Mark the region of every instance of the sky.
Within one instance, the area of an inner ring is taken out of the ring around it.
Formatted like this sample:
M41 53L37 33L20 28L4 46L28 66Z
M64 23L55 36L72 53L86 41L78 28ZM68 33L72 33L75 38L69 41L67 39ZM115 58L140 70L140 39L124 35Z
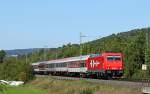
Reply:
M107 36L115 33L127 31L134 29L141 28L150 27L150 0L0 0L0 49L8 50L9 49L15 49L34 48L38 48L47 47L49 48L62 46L63 44L72 43L79 43L79 35L81 31L83 35L90 36L88 37L82 38L83 43L84 42L96 39L96 38L101 37Z

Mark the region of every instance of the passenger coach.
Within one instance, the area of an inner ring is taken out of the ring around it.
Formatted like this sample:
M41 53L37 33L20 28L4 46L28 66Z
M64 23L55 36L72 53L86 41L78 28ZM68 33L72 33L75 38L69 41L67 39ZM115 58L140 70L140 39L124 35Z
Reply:
M34 69L35 73L45 74L58 75L78 76L88 77L107 78L105 77L109 78L116 77L121 77L123 74L124 64L123 59L123 55L120 53L103 53L101 54L93 54L81 56L76 57L72 57L68 58L60 59L53 60L40 62L34 63L32 65Z

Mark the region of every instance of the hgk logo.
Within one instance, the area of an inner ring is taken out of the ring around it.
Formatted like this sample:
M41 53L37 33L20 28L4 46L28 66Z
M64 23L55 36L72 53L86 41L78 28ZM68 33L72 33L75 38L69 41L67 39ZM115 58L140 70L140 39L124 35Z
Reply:
M93 60L91 60L90 65L92 68L96 66L97 68L98 64L100 64L97 60L96 62Z

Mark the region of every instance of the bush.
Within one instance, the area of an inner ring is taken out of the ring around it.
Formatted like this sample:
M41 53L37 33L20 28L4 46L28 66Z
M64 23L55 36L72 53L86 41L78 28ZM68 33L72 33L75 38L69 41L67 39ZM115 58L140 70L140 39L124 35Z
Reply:
M23 72L22 71L19 75L19 80L22 81L26 82L28 80L27 75L27 73Z
M6 91L6 86L2 84L0 84L0 93L2 93Z
M137 72L133 74L132 78L135 79L142 79L140 78L144 79L148 79L149 78L149 74L148 76L147 71L139 70Z
M21 60L17 60L17 62L15 58L10 58L8 59L2 64L0 64L0 79L9 80L17 80L28 81L32 79L33 79L34 75L33 74L33 70L30 64L25 62L26 61Z

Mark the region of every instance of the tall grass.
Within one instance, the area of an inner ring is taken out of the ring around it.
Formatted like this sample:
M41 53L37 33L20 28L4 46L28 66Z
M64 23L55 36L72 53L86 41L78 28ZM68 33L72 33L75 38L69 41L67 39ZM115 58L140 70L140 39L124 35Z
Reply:
M5 92L7 88L6 89L6 85L2 84L0 84L0 94Z
M6 86L7 90L0 92L0 94L47 94L39 88L29 87L21 87L23 86L19 87L13 87L7 86L7 88Z
M26 85L27 86L37 87L42 89L48 93L46 94L142 94L140 88L135 87L119 86L115 85L103 84L92 83L85 81L81 80L79 81L63 80L57 80L53 78L49 77L45 78L38 78L35 80L31 82Z

